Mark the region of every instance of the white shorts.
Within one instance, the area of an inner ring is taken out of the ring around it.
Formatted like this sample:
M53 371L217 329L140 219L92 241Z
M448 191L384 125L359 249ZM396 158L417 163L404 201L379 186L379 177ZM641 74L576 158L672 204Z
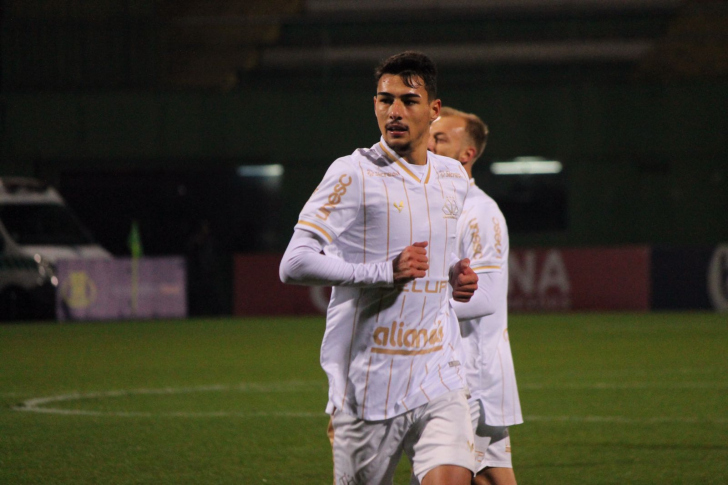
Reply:
M477 400L472 400L469 404L470 408L471 420L474 431L475 438L475 448L476 474L487 467L512 468L512 462L511 447L508 427L504 426L490 426L485 423L485 412L481 401Z
M338 485L358 485L391 484L403 450L412 463L413 483L419 483L430 470L442 465L457 465L474 472L473 439L473 429L469 421L468 403L465 390L447 393L422 406L390 419L379 421L366 421L337 410L332 414L334 467L334 482Z

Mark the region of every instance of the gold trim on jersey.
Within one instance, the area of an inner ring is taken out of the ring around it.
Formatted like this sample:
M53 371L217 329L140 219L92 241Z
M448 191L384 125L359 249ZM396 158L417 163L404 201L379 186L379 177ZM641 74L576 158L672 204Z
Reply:
M404 178L402 178L403 188L407 201L407 205L409 217L410 225L410 243L408 244L412 245L413 243L413 223L411 206L409 197L406 185Z
M299 220L298 223L299 224L306 226L308 226L317 230L323 234L331 243L333 240L332 236L329 235L328 232L319 226L313 223L303 220Z
M384 412L385 414L384 419L388 418L387 414L389 398L390 396L391 383L393 374L393 367L394 359L391 359L390 364L389 377L388 381L386 397L385 401ZM370 358L371 360L371 355Z
M432 249L432 224L430 212L430 207L427 186L425 186L423 191L425 196L426 208L428 224L428 247ZM430 276L430 271L429 266L426 273L427 278Z
M372 356L370 356L368 365L367 369L365 385L363 398L362 401L362 420L365 413L367 396L368 392L369 376L371 368L372 358Z
M363 168L359 162L360 169L362 174L362 195L363 217L363 263L366 263L367 247L367 215L366 192L366 177L364 177L364 173Z
M394 349L376 348L372 348L370 352L374 353L390 355L420 355L435 352L441 351L443 347L442 345L426 349L416 350Z
M501 266L495 265L489 265L485 266L486 265L482 266L472 267L473 271L476 272L480 270L495 269L501 269Z
M389 262L390 238L390 214L389 205L390 201L389 198L389 194L386 182L383 179L382 183L384 188L386 200L387 214L387 240L385 260ZM403 202L400 202L400 206L394 203L395 208L397 208L400 213L404 206Z
M395 163L410 176L415 179L418 183L422 183L422 180L411 171L407 167L403 162L402 164L401 158L391 153L384 144L380 140L379 144L385 155L391 162ZM431 164L428 163L428 168L424 183L426 184L429 182L431 170Z
M351 367L352 359L352 355L356 332L360 317L362 316L359 313L359 307L363 294L363 292L360 288L354 312L354 321L352 327L352 331L349 345L348 356L346 364L346 370L344 375L348 375ZM347 379L344 386L344 390L343 394L341 407L344 408L346 401L348 386L350 381L351 380Z

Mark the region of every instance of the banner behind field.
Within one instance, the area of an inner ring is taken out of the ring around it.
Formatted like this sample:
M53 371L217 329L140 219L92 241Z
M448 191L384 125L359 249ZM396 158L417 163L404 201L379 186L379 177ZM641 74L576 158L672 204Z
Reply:
M666 309L705 309L728 310L728 247L681 249L651 248L646 245L612 248L576 248L516 249L511 251L509 262L509 309L514 312L573 311L642 311ZM235 261L235 315L298 315L324 313L329 294L328 289L288 285L281 284L278 275L278 267L282 254L265 254L261 255L237 255Z
M649 269L650 249L646 246L617 248L553 249L525 249L511 250L509 261L509 310L514 311L601 311L608 310L645 311L650 309L650 276Z
M186 278L184 258L174 257L155 258L143 257L134 262L131 258L88 260L82 259L58 261L56 270L59 281L58 289L56 293L56 316L58 320L94 320L144 318L179 318L187 316L186 299Z

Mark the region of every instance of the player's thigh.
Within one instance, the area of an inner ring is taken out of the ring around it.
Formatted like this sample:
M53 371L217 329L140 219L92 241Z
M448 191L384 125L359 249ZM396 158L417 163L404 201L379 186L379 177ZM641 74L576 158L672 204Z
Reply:
M471 420L474 428L474 444L476 467L476 472L488 467L512 468L511 447L509 432L508 427L502 426L490 426L486 424L484 410L481 401L470 401Z
M365 421L337 410L332 417L333 439L334 483L345 485L392 484L395 470L402 452L402 441L405 433L406 419L402 416L383 421Z
M461 467L471 471L474 469L473 446L473 430L471 425L467 398L464 391L455 391L441 396L415 411L416 421L408 433L405 442L405 449L412 463L413 474L420 484L429 471L443 465L452 465Z

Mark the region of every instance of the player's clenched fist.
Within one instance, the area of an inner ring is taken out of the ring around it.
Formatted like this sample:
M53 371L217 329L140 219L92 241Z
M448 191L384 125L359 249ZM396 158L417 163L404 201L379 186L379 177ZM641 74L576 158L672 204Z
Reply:
M415 279L424 277L429 267L426 248L428 244L427 242L417 242L412 245L405 248L393 261L394 285L403 285Z
M471 298L478 287L478 277L471 267L469 259L465 258L457 262L452 269L450 279L450 283L453 289L453 300L460 302L468 302Z

